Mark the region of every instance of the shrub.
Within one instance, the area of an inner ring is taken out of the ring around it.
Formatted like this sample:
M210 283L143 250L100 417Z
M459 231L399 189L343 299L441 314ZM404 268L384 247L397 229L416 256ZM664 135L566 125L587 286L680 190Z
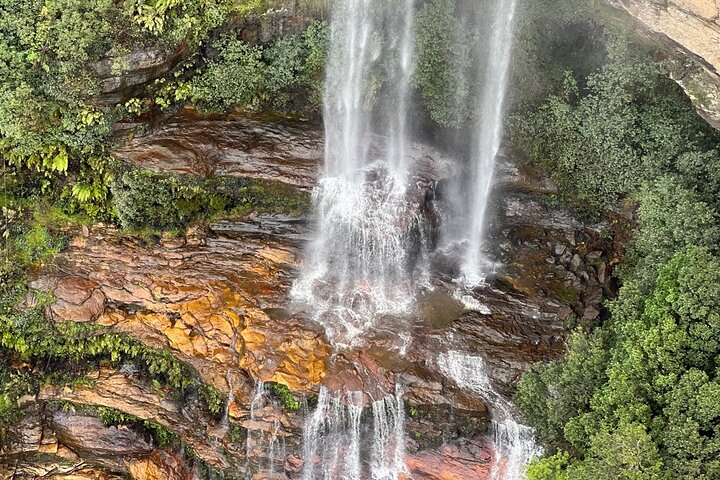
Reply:
M266 47L250 45L229 35L221 39L212 46L219 51L218 59L209 62L204 71L191 81L189 97L204 110L225 111L237 108L247 111L256 111L266 108L288 111L304 111L315 112L320 109L323 83L322 79L327 47L327 25L323 22L313 22L304 33L283 38Z
M206 178L157 174L145 169L132 169L118 175L111 185L111 189L119 220L123 228L132 229L152 228L157 229L180 229L201 216L209 218L222 213L231 214L246 214L252 211L276 213L299 214L307 208L309 201L308 195L288 186L274 182L242 179L238 178Z

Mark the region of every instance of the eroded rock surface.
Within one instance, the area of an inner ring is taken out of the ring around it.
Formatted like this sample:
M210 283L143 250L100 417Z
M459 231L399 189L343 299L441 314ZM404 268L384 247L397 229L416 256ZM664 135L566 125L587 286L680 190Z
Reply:
M147 48L119 55L109 54L103 59L91 65L92 70L100 78L101 86L101 94L98 100L103 104L112 105L123 103L142 91L147 84L165 74L188 54L189 50L186 45L182 45L171 51L160 48Z
M77 236L57 259L57 271L33 283L34 287L52 290L58 299L48 310L53 321L93 322L130 335L150 346L168 349L197 370L203 380L223 392L232 392L239 398L248 397L254 380L278 381L299 392L313 391L323 378L325 360L330 351L319 330L307 327L295 317L286 313L287 297L292 272L296 265L299 244L291 236L273 235L272 230L263 232L263 219L247 224L263 233L247 234L197 231L183 238L168 238L156 244L148 244L142 240L124 237L112 229L96 228L90 230L88 236Z
M84 479L105 480L120 480L130 474L135 480L195 480L199 478L188 461L175 452L154 447L146 434L136 429L122 425L116 426L105 426L95 414L76 411L66 405L40 403L29 407L19 427L32 435L24 435L23 444L18 444L10 451L0 450L0 477L13 480L46 478L74 480Z
M685 90L703 117L716 128L720 128L720 3L716 0L669 0L665 1L643 0L606 0L612 5L628 13L647 31L657 34L661 39L681 49L699 64L700 68L689 64L677 67L674 78Z
M116 157L131 164L162 172L236 176L278 181L306 189L314 187L318 168L322 160L324 143L321 131L317 126L306 122L275 118L240 114L222 115L202 115L191 109L186 108L146 135L135 138L113 152Z

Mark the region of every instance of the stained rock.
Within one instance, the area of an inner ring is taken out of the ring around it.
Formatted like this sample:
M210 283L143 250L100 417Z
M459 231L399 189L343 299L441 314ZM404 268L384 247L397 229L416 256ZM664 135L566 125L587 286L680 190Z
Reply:
M224 393L235 389L239 397L253 387L250 380L279 381L300 392L314 391L322 379L329 348L318 329L291 315L284 315L292 270L297 266L298 243L286 237L257 234L214 233L200 242L190 241L180 246L171 242L149 246L123 237L114 230L96 227L85 237L77 237L58 258L59 270L36 280L32 285L36 288L51 289L57 301L48 308L53 321L96 322L118 332L128 333L149 346L169 349L196 369L205 381ZM235 378L237 384L230 385L227 378Z
M132 164L161 172L185 174L238 176L278 181L309 190L315 185L318 168L323 158L324 141L320 130L317 125L306 122L241 114L219 115L202 115L191 109L186 108L146 135L134 138L112 153L115 157Z

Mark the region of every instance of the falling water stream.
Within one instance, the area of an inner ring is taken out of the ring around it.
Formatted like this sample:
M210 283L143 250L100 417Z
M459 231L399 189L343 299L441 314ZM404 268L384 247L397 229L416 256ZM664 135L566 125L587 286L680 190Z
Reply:
M311 306L314 319L324 325L328 337L337 345L353 345L356 338L374 326L376 320L383 316L402 316L412 308L414 283L409 273L410 262L409 239L418 222L417 213L408 200L410 169L408 158L408 108L413 67L413 0L338 0L332 16L324 114L326 140L325 167L313 196L317 216L316 235L308 250L302 274L293 286L292 295L295 300ZM384 81L381 92L374 92L376 80L382 77ZM383 129L383 135L376 135L373 127Z
M406 473L404 441L404 405L402 399L402 393L399 389L395 395L374 401L371 406L372 416L364 415L363 392L350 392L342 396L333 396L327 389L321 388L317 406L306 422L303 439L305 464L303 472L303 480L320 480L349 479L398 480L401 474Z
M493 441L495 446L495 454L491 471L491 480L520 480L525 478L524 469L530 459L541 454L542 450L535 443L533 430L517 422L517 416L511 404L495 390L489 377L486 363L482 357L474 355L470 355L452 350L441 355L438 359L438 366L444 375L455 382L457 386L470 392L481 396L491 407Z
M493 20L489 44L484 48L475 48L484 73L480 91L477 95L476 119L472 137L475 139L471 150L470 184L468 188L470 193L469 210L466 224L467 230L461 233L462 238L468 239L467 253L462 265L465 283L476 284L484 280L488 263L483 256L483 252L486 218L493 180L496 157L501 144L503 124L503 108L506 95L513 40L513 27L517 0L495 0L494 5Z
M296 302L306 306L313 320L323 325L328 338L338 349L359 347L367 334L385 320L412 314L419 282L416 239L423 226L416 194L409 125L415 37L414 24L415 0L338 0L333 4L324 112L325 132L325 166L313 195L316 222L314 237L307 250L303 268L290 293ZM303 480L373 479L396 480L406 474L405 455L404 406L400 390L365 407L363 391L335 394L322 387L315 410L307 415L303 437ZM487 42L475 42L477 70L467 83L477 85L474 126L470 138L471 163L461 188L470 195L456 240L468 246L462 262L463 283L473 285L484 281L486 264L483 253L484 226L495 161L500 145L516 0L494 0L492 32ZM481 397L491 406L496 452L492 478L521 479L525 463L539 451L532 440L532 431L516 422L512 406L492 388L483 359L450 351L438 359L439 369L461 388ZM468 2L478 20L486 15L476 3Z

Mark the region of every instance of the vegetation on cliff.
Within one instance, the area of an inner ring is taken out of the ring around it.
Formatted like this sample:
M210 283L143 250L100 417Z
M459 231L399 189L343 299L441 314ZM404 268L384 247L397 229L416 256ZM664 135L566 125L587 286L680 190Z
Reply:
M568 195L579 199L588 214L597 216L601 210L627 203L637 206L637 226L623 266L617 271L622 284L618 298L606 305L610 317L598 328L585 327L572 333L565 361L539 366L523 377L515 400L548 449L548 457L535 462L528 470L530 480L615 478L638 479L713 478L720 476L720 382L718 366L720 359L720 284L719 229L720 187L716 178L720 169L720 135L700 119L678 86L669 77L663 52L634 40L615 24L604 22L596 11L574 12L567 22L578 24L578 15L603 41L604 60L598 68L584 72L586 64L565 72L555 91L538 107L530 106L514 118L513 141L544 167Z
M512 79L511 143L548 171L570 203L595 218L624 204L635 208L637 226L623 266L616 271L622 283L618 298L607 304L603 325L584 325L570 335L564 361L538 366L522 378L515 399L549 453L528 468L531 480L719 478L720 470L720 134L701 121L678 86L670 79L666 52L638 41L600 12L570 1L539 0L523 4ZM84 373L103 365L135 364L146 377L182 396L197 393L213 416L222 415L225 396L199 382L189 368L170 355L93 325L53 323L43 316L47 299L29 291L25 279L28 271L44 267L64 245L64 234L84 222L103 221L127 229L173 230L220 215L243 215L253 211L297 213L307 208L308 195L272 183L238 179L170 176L120 165L109 157L121 122L151 119L190 101L204 111L267 110L317 116L320 107L328 30L324 22L311 22L305 30L269 42L249 41L236 26L248 17L267 10L272 1L188 0L149 1L79 0L0 0L0 153L3 163L0 287L0 439L22 415L21 397L36 392L41 382L83 381ZM463 83L463 73L472 63L462 45L475 40L454 0L428 0L418 7L417 68L413 82L433 127L461 131L468 123L470 86ZM153 430L158 441L171 441L171 433L117 411L96 411L108 424L131 423ZM165 59L152 65L147 81L115 89L134 72L131 63L146 61L145 54ZM289 412L300 409L300 403L285 386L273 384L272 389Z
M118 141L117 123L137 121L139 125L189 102L214 111L270 109L284 113L316 114L319 104L327 29L322 21L311 22L306 30L284 37L275 35L265 43L239 40L244 26L271 21L259 15L279 3L274 0L239 2L224 0L118 1L106 0L0 0L0 155L2 159L0 301L0 450L12 431L11 425L22 417L26 395L35 395L42 383L86 382L85 374L104 366L133 365L151 384L175 394L177 401L196 396L214 418L223 414L227 396L200 382L195 372L168 352L150 348L130 338L91 324L53 322L45 317L45 306L53 300L27 288L28 272L52 267L52 258L66 246L66 236L78 234L82 226L99 220L129 230L181 230L190 223L225 216L245 216L253 211L298 214L307 208L308 194L274 182L244 179L163 175L124 165L112 159L109 152ZM159 443L172 440L168 432L119 412L95 411L107 422L129 424L152 430ZM318 1L310 0L296 7L319 11Z

